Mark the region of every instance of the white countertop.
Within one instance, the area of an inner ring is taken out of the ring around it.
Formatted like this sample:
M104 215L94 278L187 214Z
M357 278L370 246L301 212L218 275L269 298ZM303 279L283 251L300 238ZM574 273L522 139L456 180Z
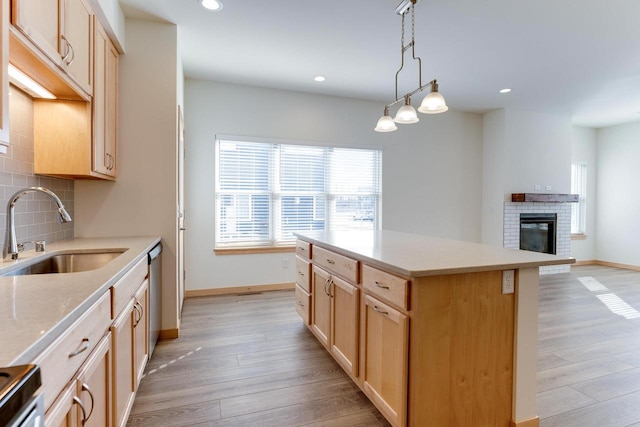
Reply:
M341 254L365 261L369 264L406 276L415 277L497 270L504 270L552 265L569 264L576 262L573 258L460 241L437 238L422 235L383 230L376 231L345 231L296 233L300 239L332 250Z
M92 271L62 274L44 274L17 276L0 276L0 366L5 366L29 363L45 348L50 344L102 295L152 248L160 241L160 237L123 237L121 238L87 238L75 239L47 245L47 251L41 254L31 250L21 253L18 261L0 262L0 275L14 268L28 260L34 261L57 253L80 252L93 252L103 250L125 250L125 252L102 267Z

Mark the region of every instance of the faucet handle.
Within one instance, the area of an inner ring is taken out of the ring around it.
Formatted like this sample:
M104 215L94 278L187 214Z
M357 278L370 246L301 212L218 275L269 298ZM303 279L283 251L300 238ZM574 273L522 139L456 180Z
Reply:
M35 242L35 251L38 252L45 252L46 248L46 241L44 240L40 240Z

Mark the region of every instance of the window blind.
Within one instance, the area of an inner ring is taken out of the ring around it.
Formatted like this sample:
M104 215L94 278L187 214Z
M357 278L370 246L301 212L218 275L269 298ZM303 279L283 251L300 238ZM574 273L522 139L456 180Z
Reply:
M216 166L215 201L216 247L233 246L253 246L286 244L295 241L294 232L320 230L368 229L379 228L380 220L382 155L381 150L256 142L230 141L221 139L216 141Z

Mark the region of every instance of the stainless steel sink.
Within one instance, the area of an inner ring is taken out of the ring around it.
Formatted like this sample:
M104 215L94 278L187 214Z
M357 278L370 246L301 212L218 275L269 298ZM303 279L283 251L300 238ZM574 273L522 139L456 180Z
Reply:
M113 252L81 253L72 253L53 255L38 262L1 274L5 276L40 274L71 273L89 271L94 270L103 266L123 253L123 251L115 251Z

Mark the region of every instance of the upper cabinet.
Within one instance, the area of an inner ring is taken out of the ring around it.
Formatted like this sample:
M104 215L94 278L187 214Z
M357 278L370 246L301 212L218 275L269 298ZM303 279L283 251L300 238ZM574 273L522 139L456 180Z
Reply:
M92 61L93 13L85 0L12 0L11 20L13 25L37 48L57 66L64 70L73 81L87 94L92 94Z
M2 71L0 73L0 145L8 145L9 141L9 111L8 107L9 97L9 88L7 71L9 50L8 46L8 19L9 7L8 0L0 0L0 66ZM6 146L4 151L0 146L0 152L6 152Z

